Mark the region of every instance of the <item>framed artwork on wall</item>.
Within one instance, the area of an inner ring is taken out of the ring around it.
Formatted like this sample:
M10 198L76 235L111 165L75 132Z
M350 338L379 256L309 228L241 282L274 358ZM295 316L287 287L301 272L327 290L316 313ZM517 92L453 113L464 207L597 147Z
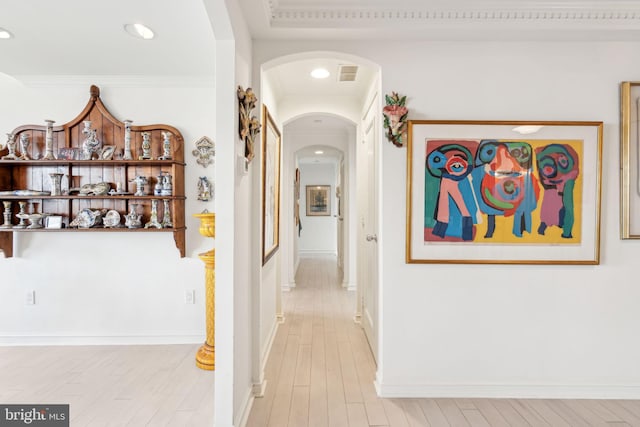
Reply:
M280 165L281 135L266 106L263 104L262 111L263 122L262 137L262 229L263 233L262 244L262 251L263 265L274 255L279 246L279 232L280 178Z
M330 199L330 185L306 185L306 216L329 216L331 212Z
M599 264L601 183L602 122L438 121L409 121L407 161L406 263L509 264Z
M621 239L640 239L640 133L639 121L640 117L640 81L636 82L621 82L621 121L620 125L621 135L621 195L620 199L621 207Z

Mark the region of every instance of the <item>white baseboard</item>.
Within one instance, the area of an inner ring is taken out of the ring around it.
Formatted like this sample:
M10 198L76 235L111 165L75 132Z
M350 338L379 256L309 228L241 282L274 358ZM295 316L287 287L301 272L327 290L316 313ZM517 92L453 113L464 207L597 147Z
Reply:
M248 421L249 416L254 400L254 398L251 387L249 387L244 397L238 413L240 418L235 417L234 426L245 427Z
M281 322L279 320L277 316L274 319L269 335L265 344L262 349L261 354L260 366L263 373L264 373L270 352L276 336L278 328Z
M635 386L617 385L585 385L531 384L435 384L413 385L392 385L379 383L377 376L374 385L379 397L386 398L512 398L525 399L534 398L557 399L640 399L640 385Z
M49 336L0 336L0 346L19 346L64 345L68 346L89 345L151 345L174 344L194 344L203 343L206 338L203 333L202 335L186 335L142 336L57 336L53 335Z
M281 289L283 292L287 292L291 291L291 289L296 287L296 283L294 282L290 282L292 283L285 283L281 284Z
M260 383L254 383L252 389L252 393L254 397L255 398L259 398L264 397L265 391L266 393L267 383L268 381L263 379Z

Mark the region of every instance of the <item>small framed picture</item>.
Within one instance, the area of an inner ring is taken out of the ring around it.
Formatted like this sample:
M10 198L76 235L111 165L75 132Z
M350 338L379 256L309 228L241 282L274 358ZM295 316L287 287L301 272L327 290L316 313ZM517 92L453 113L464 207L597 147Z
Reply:
M61 160L78 160L78 149L76 148L67 147L63 147L58 150L58 159Z
M102 147L101 156L101 160L112 160L113 158L116 147L115 145L106 145Z
M56 215L50 215L45 217L44 222L45 223L45 227L49 229L61 229L62 227L62 216Z
M306 216L330 216L330 185L306 185Z

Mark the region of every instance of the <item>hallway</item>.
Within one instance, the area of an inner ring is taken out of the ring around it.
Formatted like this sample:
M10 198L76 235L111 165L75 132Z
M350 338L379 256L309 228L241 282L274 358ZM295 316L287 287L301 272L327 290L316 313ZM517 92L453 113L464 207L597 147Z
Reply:
M640 426L640 401L615 400L483 399L382 399L377 397L374 388L375 366L362 329L352 319L355 308L355 293L343 290L334 258L302 258L296 278L297 287L282 296L285 321L279 327L266 368L267 387L264 397L255 399L247 427L304 427L308 426L345 427L387 426L392 427L443 426Z
M355 292L348 292L340 286L341 282L334 258L322 258L302 258L296 277L297 287L283 294L283 309L286 321L279 326L266 369L267 386L265 396L255 400L248 422L249 427L268 426L272 427L297 426L351 426L368 425L368 415L374 425L388 425L381 399L377 399L373 384L375 366L362 330L353 320L355 305Z

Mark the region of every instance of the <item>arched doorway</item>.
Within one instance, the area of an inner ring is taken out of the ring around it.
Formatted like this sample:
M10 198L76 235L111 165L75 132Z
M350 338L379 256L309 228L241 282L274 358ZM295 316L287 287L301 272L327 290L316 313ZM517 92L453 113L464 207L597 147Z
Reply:
M379 118L381 107L379 67L361 58L334 52L307 52L269 60L262 64L258 95L282 130L282 142L281 209L279 263L274 293L295 286L295 275L299 250L299 225L295 219L295 194L296 169L300 170L300 159L313 157L301 151L315 147L327 147L341 152L334 160L335 177L330 198L336 204L330 214L334 221L343 221L343 228L336 226L336 255L344 272L343 286L357 291L354 319L362 322L374 357L377 353L378 319L377 305L378 295L378 249L376 240L366 240L366 236L377 235L378 172ZM318 66L329 70L330 79L321 81L311 79L308 74ZM257 324L255 328L261 335L253 341L261 349L268 348L265 325ZM268 304L270 289L262 282L259 291ZM259 323L268 310L259 303L257 319ZM340 125L342 133L339 137L327 122ZM260 370L266 359L254 361L253 368ZM275 314L281 314L277 296ZM269 353L261 350L260 354L264 359ZM300 211L307 206L299 206ZM338 241L342 242L338 251ZM301 193L307 189L300 188Z

